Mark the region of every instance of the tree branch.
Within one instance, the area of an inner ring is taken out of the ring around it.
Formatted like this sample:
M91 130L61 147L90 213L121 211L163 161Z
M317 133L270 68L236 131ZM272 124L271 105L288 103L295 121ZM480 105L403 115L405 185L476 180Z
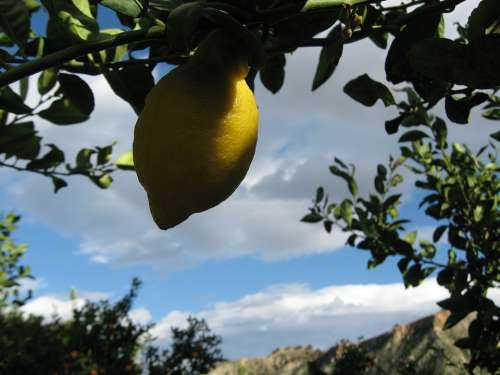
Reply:
M0 87L3 87L21 79L42 71L50 67L61 65L67 62L93 52L97 52L106 49L133 42L151 39L160 39L164 37L166 29L159 26L154 26L148 29L133 31L122 33L104 40L86 42L81 44L70 47L35 60L24 63L7 71L0 75Z

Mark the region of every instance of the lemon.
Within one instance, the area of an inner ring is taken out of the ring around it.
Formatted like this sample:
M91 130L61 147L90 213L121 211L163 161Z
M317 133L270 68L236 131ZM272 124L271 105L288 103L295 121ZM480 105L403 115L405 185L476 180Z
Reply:
M258 130L258 110L254 95L244 80L248 72L248 62L244 45L225 32L219 29L208 35L202 42L189 62L172 70L162 78L147 96L145 106L137 121L134 132L133 159L138 178L147 193L151 214L159 228L166 229L173 227L187 219L191 214L204 211L217 205L229 197L241 183L247 172L254 155Z

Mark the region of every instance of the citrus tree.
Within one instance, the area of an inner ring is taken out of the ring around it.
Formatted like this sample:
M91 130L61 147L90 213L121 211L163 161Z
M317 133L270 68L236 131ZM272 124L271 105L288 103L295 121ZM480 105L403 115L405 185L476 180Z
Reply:
M67 185L67 176L83 175L101 188L109 188L115 169L133 170L132 154L126 153L113 162L113 145L91 145L79 151L75 160L66 160L65 152L54 144L45 144L37 132L36 122L39 117L61 127L88 121L95 106L93 91L82 77L86 75L103 75L115 93L130 104L137 114L141 113L148 93L154 86L152 71L159 63L182 64L189 60L200 43L213 29L222 28L244 40L249 52L250 70L246 79L251 88L258 77L267 89L276 94L284 84L287 55L300 48L319 47L321 51L312 86L314 91L332 76L347 45L368 39L387 52L385 66L387 81L393 84L406 84L407 99L399 100L384 83L375 81L366 74L353 79L344 88L344 92L365 106L372 106L379 100L399 113L384 124L387 134L400 133L401 153L377 169L375 193L365 198L359 196L353 168L338 159L329 169L347 182L353 198L329 206L324 189L319 189L313 207L303 221L323 223L328 232L336 225L350 233L349 244L372 252L371 268L391 256L402 257L398 264L407 286L414 286L435 271L439 271L438 281L450 289L451 297L440 305L452 311L447 326L451 326L474 310L478 317L471 326L469 337L456 344L472 350L471 370L477 366L493 369L498 368L500 328L499 307L486 297L487 289L498 286L498 167L496 163L496 143L500 133L494 132L481 150L470 150L466 145L448 144L446 121L429 113L437 104L444 101L448 121L466 125L473 107L482 106L485 119L500 120L500 98L496 95L500 82L500 2L496 0L407 0L396 4L387 0L222 0L216 1L146 0L0 0L0 166L40 174L52 179L55 192ZM428 215L437 220L433 241L416 242L417 233L404 231L405 220L397 217L401 196L389 192L404 179L397 169L405 165L418 177L417 187L429 191L422 204ZM444 15L465 2L475 5L474 11L456 28L460 36L453 41L444 35ZM104 8L112 9L121 24L121 28L108 28L97 19ZM450 247L445 261L433 259L439 249L437 243L446 231ZM26 97L34 82L28 77L39 73L36 84L37 105L27 105ZM45 31L39 34L33 30L34 19L45 24Z

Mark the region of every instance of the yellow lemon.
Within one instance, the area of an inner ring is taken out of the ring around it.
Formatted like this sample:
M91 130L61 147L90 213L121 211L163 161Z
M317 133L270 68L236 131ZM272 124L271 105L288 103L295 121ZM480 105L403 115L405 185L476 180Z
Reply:
M133 152L134 164L140 182L146 190L153 219L161 229L171 228L186 220L191 214L204 211L219 204L230 196L245 177L255 151L258 129L258 111L254 95L245 82L248 66L244 45L221 30L215 30L204 39L189 62L172 70L162 78L147 96L145 106L135 126Z

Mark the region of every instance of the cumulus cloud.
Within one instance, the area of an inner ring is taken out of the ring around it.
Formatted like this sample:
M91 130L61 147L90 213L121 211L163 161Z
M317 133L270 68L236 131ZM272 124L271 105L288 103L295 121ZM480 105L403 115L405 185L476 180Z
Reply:
M182 311L173 311L157 323L151 332L160 342L168 344L170 337L170 329L174 326L184 326L187 317L191 314L206 320L212 331L222 336L224 354L230 358L263 355L267 354L277 347L311 344L320 348L327 348L343 338L354 340L361 336L367 338L384 332L390 329L396 324L408 322L438 311L437 301L447 298L448 292L437 284L433 278L423 282L418 288L406 289L400 284L333 285L318 289L313 289L303 284L275 285L257 293L245 296L235 301L216 303L195 314ZM496 301L500 301L500 291L492 290L489 296Z

